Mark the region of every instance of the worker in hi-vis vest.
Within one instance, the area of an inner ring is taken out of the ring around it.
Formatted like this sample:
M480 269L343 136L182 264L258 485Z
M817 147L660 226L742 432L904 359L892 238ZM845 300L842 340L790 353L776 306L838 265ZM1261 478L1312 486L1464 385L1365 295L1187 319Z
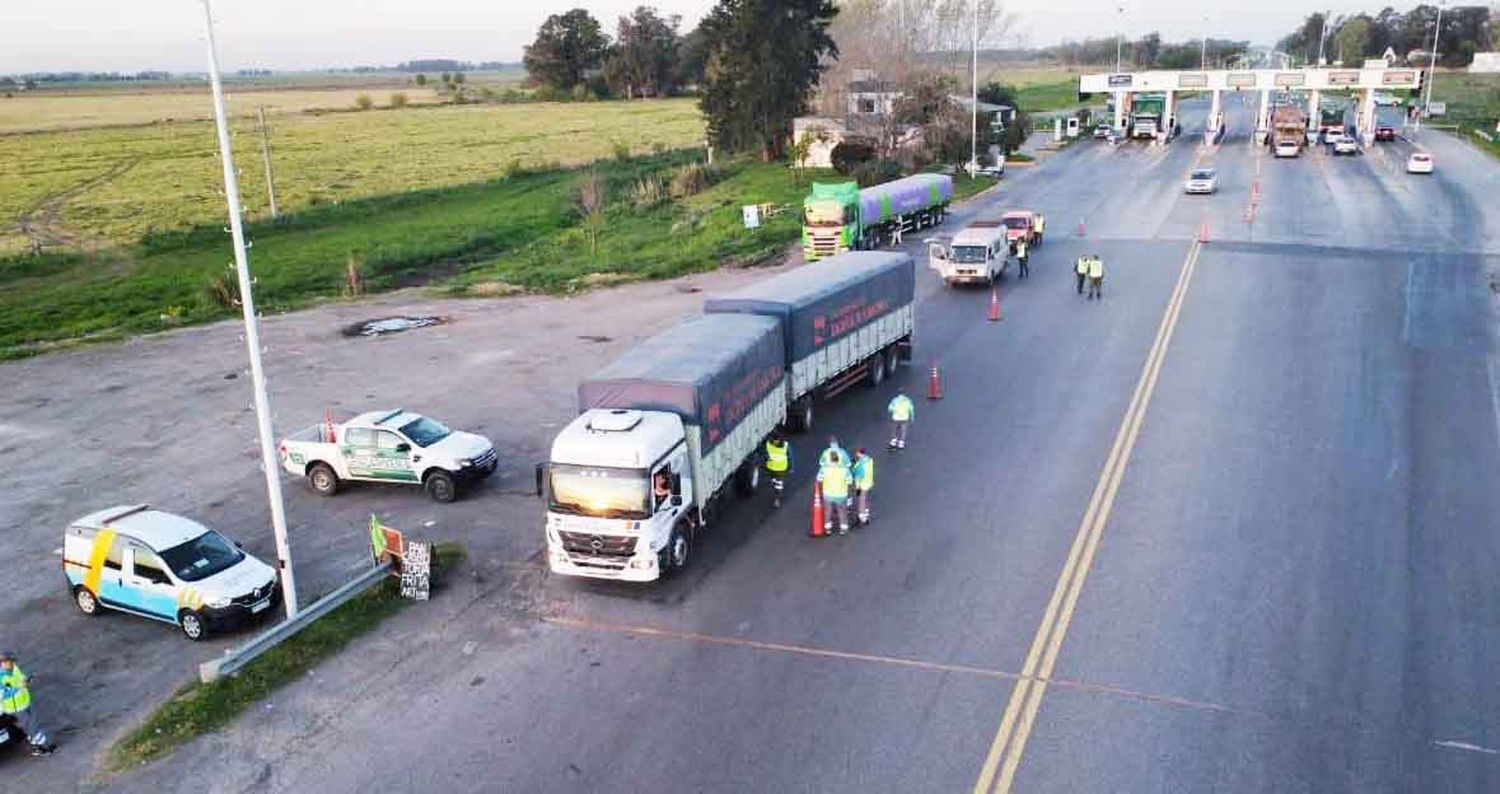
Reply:
M785 480L791 469L792 462L790 443L777 431L765 442L766 469L769 475L773 492L773 506L780 507L785 485Z
M903 393L899 393L888 403L888 411L892 424L892 435L888 447L893 450L905 448L908 428L914 417L914 405L910 398Z
M1078 257L1075 263L1076 288L1077 294L1083 294L1088 272L1089 264L1089 257L1086 255Z
M870 504L870 494L873 488L875 463L873 459L865 448L859 448L856 453L852 469L855 493L856 523L861 526L868 525L871 513Z
M1101 258L1097 255L1093 255L1090 259L1088 272L1089 286L1088 299L1092 300L1096 298L1102 300L1102 283L1104 276L1104 266Z
M38 720L32 707L32 700L29 688L30 680L21 669L12 653L0 651L0 713L10 715L27 738L33 756L49 756L54 749Z
M853 485L853 476L846 458L838 452L829 452L826 457L827 462L820 467L817 479L821 485L823 502L826 507L824 525L824 530L831 530L836 515L838 522L838 531L840 535L847 535L849 527L849 501L850 491Z

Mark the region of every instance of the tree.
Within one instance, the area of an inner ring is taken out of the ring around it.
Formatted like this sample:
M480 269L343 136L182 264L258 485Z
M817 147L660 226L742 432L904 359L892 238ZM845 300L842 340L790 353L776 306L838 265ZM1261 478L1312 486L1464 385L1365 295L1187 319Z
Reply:
M428 78L426 74L418 73L415 77L416 85L421 86L426 86L428 82Z
M616 45L606 60L605 77L611 89L629 99L637 96L662 96L670 91L677 63L679 42L677 32L681 17L674 15L667 18L661 18L653 7L640 6L629 16L619 18Z
M540 27L533 43L524 48L523 62L532 80L538 84L567 90L584 81L588 72L601 66L609 44L608 39L602 32L599 23L585 9L575 9L563 14L549 16Z
M1161 38L1158 32L1151 32L1143 37L1132 46L1132 57L1134 62L1138 67L1151 68L1155 65L1160 54L1162 46Z
M706 117L710 141L715 147L732 151L758 149L763 161L769 162L777 158L789 136L792 119L806 111L809 92L826 67L826 59L837 58L839 52L827 29L838 12L832 0L720 0L701 24L709 49L700 107Z
M700 27L693 30L680 39L677 49L678 57L674 69L673 82L678 88L691 85L696 86L703 82L706 62L708 53L706 39Z
M453 84L458 85L463 85L466 81L466 75L462 72L453 73L452 80Z
M1362 14L1344 20L1333 37L1332 49L1336 57L1345 65L1361 65L1370 43L1371 19L1367 16Z

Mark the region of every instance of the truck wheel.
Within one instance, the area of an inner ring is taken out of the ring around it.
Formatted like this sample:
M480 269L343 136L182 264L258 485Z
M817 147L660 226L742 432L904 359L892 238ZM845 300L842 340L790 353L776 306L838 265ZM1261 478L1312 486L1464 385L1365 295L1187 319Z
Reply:
M878 387L884 381L885 371L885 367L882 353L877 353L867 361L867 372L866 383L871 388Z
M337 493L340 487L340 482L338 476L328 464L320 462L312 465L307 474L307 480L314 491L323 496L331 496Z
M661 551L659 555L659 567L662 577L669 577L674 575L685 568L690 557L691 541L680 523L673 530L668 543Z
M93 593L86 586L80 585L75 587L73 592L75 603L83 614L90 616L94 616L98 614L99 608L99 604Z
M207 635L207 627L203 619L196 611L184 609L178 613L178 623L184 635L189 639L195 641L203 640Z
M761 468L753 459L744 463L737 472L735 478L735 486L737 494L742 498L753 497L759 488Z
M802 433L810 432L814 423L814 409L812 396L808 395L797 402L792 409L795 413L792 418L793 429L797 432Z
M457 490L456 483L452 475L445 471L436 471L428 475L425 485L428 495L435 501L443 503L450 503L456 498Z
M893 346L888 348L883 352L882 357L884 362L885 374L887 378L895 376L899 362L899 357L896 348Z

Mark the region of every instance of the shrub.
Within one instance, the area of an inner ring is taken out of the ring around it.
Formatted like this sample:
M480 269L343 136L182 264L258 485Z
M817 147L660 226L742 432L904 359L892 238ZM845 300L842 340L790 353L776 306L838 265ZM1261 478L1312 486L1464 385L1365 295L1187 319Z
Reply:
M875 148L872 143L857 139L851 139L840 142L833 150L830 155L833 166L840 174L852 175L858 165L874 160L876 156Z
M670 193L673 198L682 198L694 195L712 186L722 176L720 171L717 167L695 162L684 165L677 169L672 179L670 187Z
M403 108L407 106L409 100L407 94L403 92L395 92L390 95L389 100L389 107L396 109Z
M633 187L633 202L639 207L643 208L653 206L668 198L668 187L665 179L660 174L649 174L637 180Z
M574 101L592 101L598 99L586 84L581 83L574 86L571 92L571 99Z
M562 101L565 95L556 87L550 84L543 84L536 88L533 95L537 101L548 102Z
M882 159L862 163L855 167L850 175L854 177L858 184L863 187L879 184L898 178L902 172L901 166L896 160Z
M360 93L362 94L357 95L354 101L356 108L363 111L366 110L370 110L374 105L373 99L367 94Z
M631 156L631 148L628 142L621 140L615 140L611 141L612 156L618 161L623 162L629 160Z
M237 309L240 303L239 287L237 277L226 273L220 273L211 277L205 287L205 292L212 305L225 310L231 311Z

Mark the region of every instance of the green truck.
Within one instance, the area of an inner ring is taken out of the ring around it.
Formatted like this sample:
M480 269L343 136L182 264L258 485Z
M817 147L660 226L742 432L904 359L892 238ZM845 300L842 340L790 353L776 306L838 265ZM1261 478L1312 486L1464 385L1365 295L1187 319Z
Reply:
M1134 98L1131 107L1131 138L1156 138L1159 132L1167 130L1165 115L1166 96L1162 94L1143 94Z
M941 224L953 194L953 179L948 175L925 173L910 176L862 189L855 182L814 183L808 196L804 199L802 240L806 260L812 261L852 250L875 249L886 241L896 241L903 233Z

